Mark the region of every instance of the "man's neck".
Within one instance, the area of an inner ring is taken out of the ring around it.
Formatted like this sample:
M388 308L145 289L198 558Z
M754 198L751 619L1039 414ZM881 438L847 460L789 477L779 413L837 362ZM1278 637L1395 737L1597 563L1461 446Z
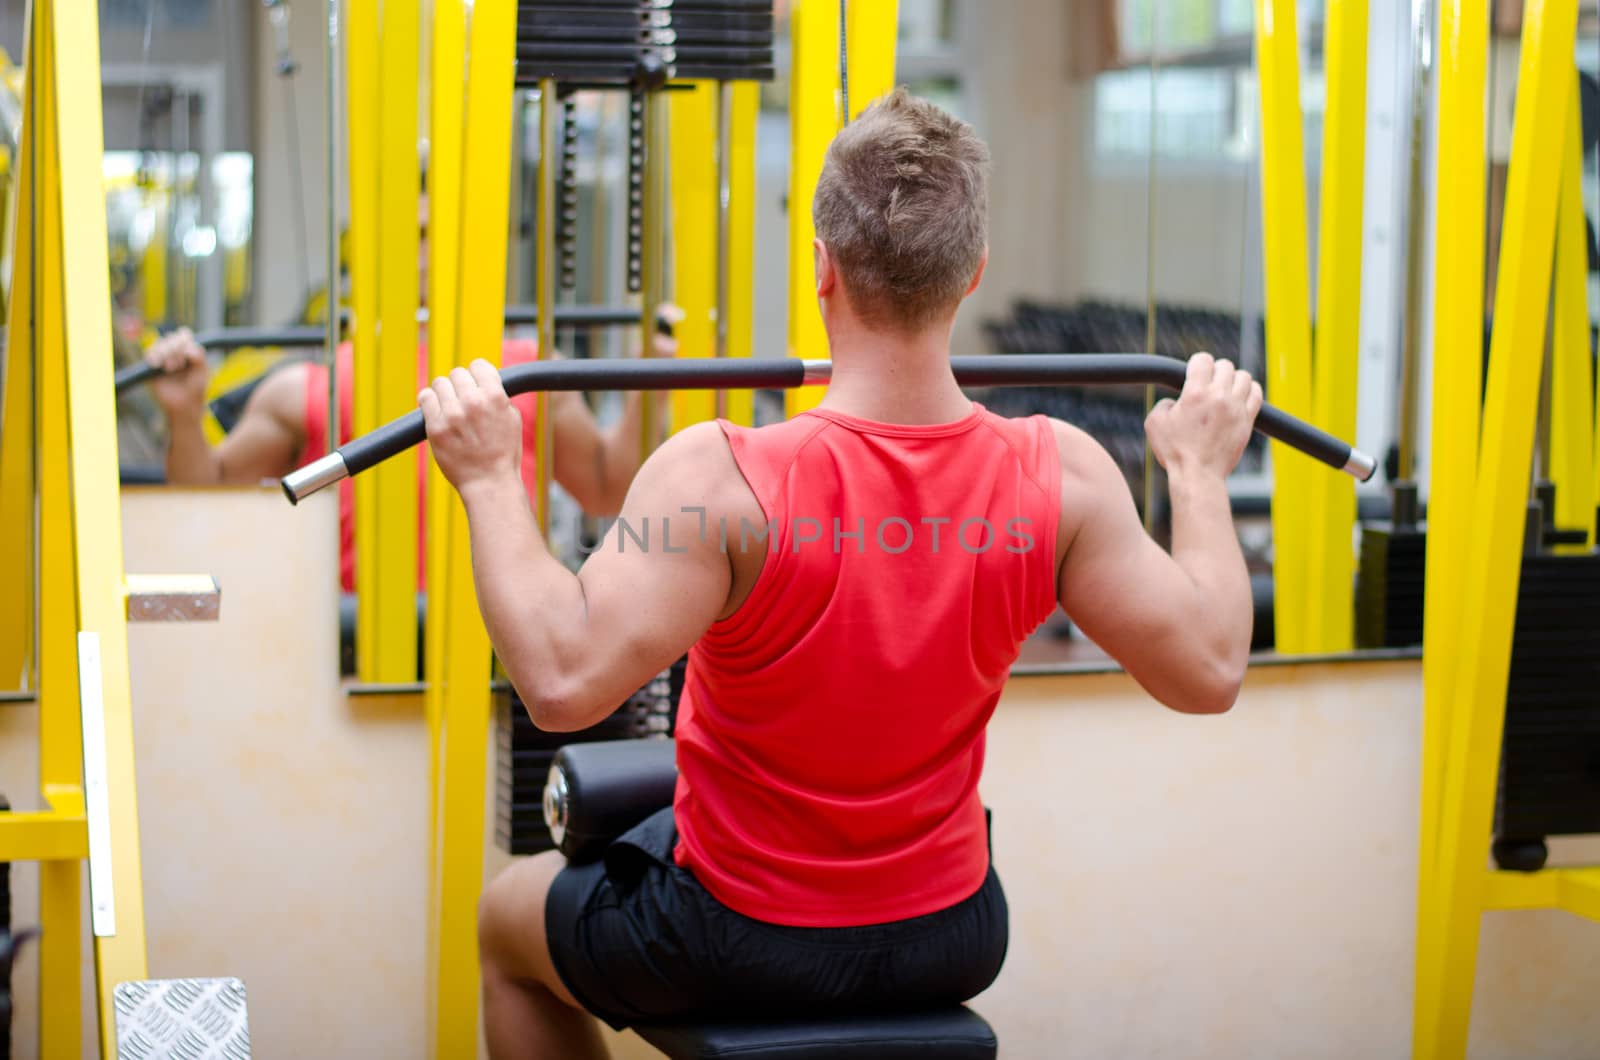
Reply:
M829 343L833 366L830 384L820 407L864 419L899 424L937 424L957 421L971 412L971 402L957 386L950 367L949 326L935 327L913 334L869 330L853 322L830 330Z

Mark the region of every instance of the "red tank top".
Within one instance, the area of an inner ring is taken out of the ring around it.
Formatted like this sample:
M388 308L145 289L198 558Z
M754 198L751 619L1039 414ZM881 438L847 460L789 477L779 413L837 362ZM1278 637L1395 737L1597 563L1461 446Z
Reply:
M754 919L792 926L833 927L889 922L938 911L967 898L981 886L988 869L986 822L977 789L984 756L984 731L1022 642L1056 607L1055 545L1060 503L1060 466L1046 419L1006 420L975 405L969 416L948 425L915 426L874 423L820 409L756 431L721 423L735 460L769 520L770 538L762 545L759 527L727 528L727 548L764 548L766 561L748 598L735 615L714 625L691 651L677 725L676 858L722 903Z
M327 449L327 409L328 381L326 365L311 363L306 374L305 407L305 445L297 463L302 464L323 455ZM343 592L354 592L355 558L353 523L353 479L347 478L339 482L340 579ZM525 395L512 400L523 416L522 477L531 497L537 493L536 432L536 395ZM353 351L348 341L337 348L340 445L353 438ZM531 341L507 340L502 344L502 367L537 359L537 344ZM425 588L425 502L418 516L418 588ZM417 463L420 499L426 497L427 444L418 447ZM419 344L417 378L419 391L430 383L426 345Z

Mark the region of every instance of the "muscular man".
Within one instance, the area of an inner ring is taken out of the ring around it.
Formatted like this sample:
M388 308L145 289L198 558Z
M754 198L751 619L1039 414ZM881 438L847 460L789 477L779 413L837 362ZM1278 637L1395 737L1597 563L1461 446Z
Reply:
M167 372L151 381L152 390L170 425L165 477L173 485L252 484L285 474L326 450L328 382L326 365L304 362L286 365L269 373L252 392L235 426L217 446L211 445L203 430L207 388L206 354L186 328L163 336L148 349L146 357ZM549 394L553 454L552 477L591 515L615 515L640 461L640 394L628 394L622 418L609 429L601 430L580 393L558 392ZM346 592L354 590L353 490L348 479L340 485L341 585ZM353 361L350 343L338 347L340 442L351 440ZM530 496L536 487L534 396L515 399L523 418L522 475ZM507 366L537 358L536 343L508 339L502 346L502 363ZM676 341L658 333L651 352L656 356L674 356ZM425 354L419 351L419 383L427 380Z
M691 654L678 722L676 804L621 837L599 863L569 869L555 853L523 860L491 883L479 904L486 1038L495 1057L602 1057L594 1015L616 1026L713 1010L788 1009L799 1014L953 1004L981 992L998 974L1007 944L1007 907L989 858L985 814L978 795L986 726L1022 642L1059 604L1157 699L1177 711L1215 714L1232 706L1243 678L1251 632L1252 600L1223 482L1249 439L1261 388L1231 365L1196 354L1180 397L1151 411L1146 435L1169 476L1174 511L1171 555L1144 534L1124 478L1099 444L1064 422L996 417L963 396L949 368L949 337L959 302L976 287L986 262L986 148L963 122L900 91L876 103L833 141L815 193L815 285L835 367L821 408L758 430L711 422L680 432L648 460L632 484L613 534L576 575L548 556L516 476L519 417L487 363L457 370L419 394L435 459L466 502L480 605L500 659L541 728L580 730L685 650Z

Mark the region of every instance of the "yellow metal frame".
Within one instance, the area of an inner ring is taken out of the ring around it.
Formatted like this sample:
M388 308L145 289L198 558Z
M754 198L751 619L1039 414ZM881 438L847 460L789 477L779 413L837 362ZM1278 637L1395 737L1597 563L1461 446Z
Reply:
M0 689L34 688L36 680L34 592L35 564L34 504L35 486L34 447L34 372L31 358L15 356L4 358L3 408L0 421L0 554L10 559L0 564ZM18 310L34 304L33 194L35 162L33 120L24 120L20 126L13 214L6 227L11 237L11 284L6 325L8 350L33 350L32 314ZM25 115L30 113L31 94L22 96ZM32 45L22 53L26 61Z
M1424 686L1418 880L1419 910L1427 907L1434 889L1442 782L1451 718L1454 655L1461 604L1460 572L1466 567L1472 497L1475 488L1482 380L1485 240L1478 224L1436 225L1432 403L1424 623ZM1436 208L1440 217L1478 218L1485 217L1487 156L1485 98L1488 50L1489 0L1442 0L1439 14ZM1417 1013L1433 1003L1431 963L1423 958L1434 948L1430 919L1419 915L1417 930ZM1420 1018L1414 1025L1414 1050L1422 1056L1428 1046Z
M352 404L350 430L355 436L378 427L377 388L360 385L360 381L377 379L380 353L378 344L380 235L379 130L380 41L379 0L347 0L345 7L347 109L350 216L350 267ZM359 547L374 536L377 519L375 491L358 482L354 486L355 589L374 584L378 551ZM376 680L378 653L375 624L364 619L358 606L356 630L356 658L358 674L363 680ZM329 429L328 448L337 447L343 428L337 433ZM329 425L340 415L338 409L329 409ZM338 370L337 357L330 361L330 372Z
M670 192L672 211L671 263L673 300L686 314L676 330L680 357L712 357L716 342L716 292L719 250L716 239L719 188L717 160L708 147L717 141L717 82L693 81L691 90L671 92L668 97L671 151ZM755 141L760 87L752 82L731 85L732 114L729 123L729 168L728 357L750 357L753 338L753 257L755 190ZM672 432L716 416L715 391L674 391L670 396ZM747 390L726 393L726 418L749 425L753 417L753 395Z
M31 359L33 379L20 369L7 379L8 453L23 450L32 466L26 491L37 490L38 568L27 592L37 603L41 794L46 810L0 816L0 860L40 858L40 1052L46 1056L78 1056L82 1053L80 996L81 860L89 855L78 664L80 635L93 635L99 648L110 854L110 899L116 927L94 938L100 1053L115 1056L114 985L147 977L128 662L112 368L109 275L101 167L101 114L97 12L91 0L34 0L30 13L25 109L28 116L19 167L19 202L27 205L15 224L13 262L35 266L18 271L13 296L24 293L32 304L33 332L23 324L29 313L12 313L12 368ZM12 517L34 518L7 503L8 541L17 530ZM10 421L28 403L32 414Z
M754 257L756 186L755 159L760 85L746 82L734 84L732 91L729 224L728 357L748 357L752 356L754 313ZM747 389L727 392L726 415L733 422L750 426L753 422L753 393Z
M425 614L424 706L429 736L430 850L427 996L437 999L441 972L440 909L443 881L439 869L443 714L446 709L446 635L464 607L475 612L475 597L449 593L455 511L460 503L435 462L427 461L427 525L431 530L424 548L429 599ZM464 103L462 92L430 92L428 291L430 376L446 375L457 363L461 260L460 253ZM467 12L460 0L436 0L432 10L430 80L433 85L461 84L465 75ZM437 1004L428 1007L427 1041L438 1042ZM475 613L467 615L468 623L482 623Z
M827 149L840 128L839 5L818 0L794 0L790 6L790 32L793 50L790 95L791 148L788 211L789 223L788 354L812 360L828 356L827 341L815 295L813 197ZM851 118L893 87L898 29L897 0L859 0L847 7L847 52ZM790 416L817 406L825 388L806 387L786 390L786 408Z
M1576 99L1578 87L1574 81L1561 164L1561 183L1557 222L1553 306L1551 413L1549 479L1556 485L1554 521L1559 528L1582 528L1592 545L1597 499L1594 490L1596 450L1595 378L1591 368L1585 214L1582 193L1581 111Z
M675 327L681 357L709 357L715 353L718 250L716 239L719 195L718 161L710 146L716 142L718 84L714 81L690 81L686 89L669 93L667 99L671 156L670 195L672 219L670 272L674 302L684 311L684 319ZM670 396L672 432L715 417L715 392L709 390L673 391Z
M1261 147L1266 335L1266 389L1274 404L1291 415L1311 419L1311 344L1308 231L1305 192L1302 116L1300 106L1295 0L1256 0L1255 36L1260 88L1262 139ZM1308 633L1310 508L1317 489L1312 461L1285 445L1274 442L1271 447L1273 467L1272 527L1276 649L1296 654L1311 649Z
M460 501L433 472L430 511L448 513L428 533L430 627L443 643L429 646L428 713L433 726L434 795L430 922L430 1046L437 1057L474 1056L477 1048L480 973L476 947L476 905L482 889L490 706L489 686L491 647L475 601L467 523ZM504 310L506 225L509 210L510 136L516 8L512 0L475 0L468 21L463 0L440 0L434 4L434 59L430 197L433 310L430 343L435 371L482 354L498 359ZM464 82L459 76L463 44L467 57ZM461 93L442 91L445 84L464 85Z
M1360 324L1367 63L1368 0L1329 0L1324 25L1326 96L1320 196L1314 374L1312 398L1313 423L1337 437L1353 438L1356 430ZM1307 555L1306 649L1322 652L1348 651L1354 647L1354 525L1357 513L1354 479L1317 469L1306 476L1311 501Z
M1516 108L1495 302L1496 315L1480 436L1448 436L1447 448L1478 442L1476 483L1444 523L1436 506L1430 515L1428 614L1437 617L1438 593L1459 593L1460 624L1448 639L1429 628L1425 651L1425 704L1436 716L1425 727L1425 763L1441 775L1425 777L1414 1054L1420 1058L1465 1055L1482 911L1491 897L1528 893L1547 884L1491 885L1485 870L1500 755L1513 626L1519 585L1531 456L1541 373L1528 371L1521 351L1543 348L1562 169L1539 163L1557 157L1567 134L1576 15L1575 0L1529 0L1525 8ZM1455 106L1440 120L1454 147L1473 140L1463 134L1483 89L1475 54L1458 56L1460 19L1479 14L1456 0L1446 5L1445 68L1460 77L1446 97ZM1588 916L1597 912L1591 874L1576 874L1569 894L1565 873L1553 893L1566 909ZM1434 536L1447 524L1456 532L1446 545L1461 548L1466 562L1433 578ZM1481 155L1451 170L1451 178L1483 167ZM1441 320L1462 313L1464 305L1440 301ZM1461 409L1452 405L1436 412L1459 426ZM1451 273L1453 292L1473 278ZM1458 349L1442 349L1455 372ZM1435 400L1468 398L1458 391L1438 394ZM1478 328L1482 318L1475 316L1455 326ZM1441 287L1450 261L1440 254ZM1447 692L1438 687L1442 667L1450 683ZM1440 150L1441 168L1458 160Z
M372 390L362 403L382 424L416 408L418 353L419 234L418 219L419 190L418 123L419 7L415 4L384 3L379 43L378 236L378 361L356 372L355 391ZM358 671L363 681L406 682L416 678L416 602L418 559L418 475L410 459L387 461L354 481L358 496L365 488L371 495L362 509L368 521L356 523L356 556L368 556L357 582Z

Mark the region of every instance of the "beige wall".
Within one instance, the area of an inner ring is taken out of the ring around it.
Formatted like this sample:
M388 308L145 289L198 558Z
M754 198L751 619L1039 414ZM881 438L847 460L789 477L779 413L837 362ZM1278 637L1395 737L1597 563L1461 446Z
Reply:
M1164 714L1120 674L1015 680L993 722L983 795L995 811L995 847L1012 908L1012 947L1000 981L974 1004L999 1030L1003 1057L1401 1057L1408 1053L1420 695L1415 662L1255 668L1235 712L1215 719ZM154 976L235 974L247 981L257 1056L422 1057L423 1051L426 904L426 737L415 699L381 704L346 700L334 680L332 504L289 507L275 491L131 491L125 496L126 554L133 571L211 571L223 585L222 620L214 625L134 627L130 633L150 962ZM1600 1033L1600 927L1560 913L1504 913L1486 917L1471 1056L1522 1060L1593 1056ZM36 786L31 707L0 706L0 777L14 798ZM20 969L19 1055L32 1055L35 965ZM36 872L19 867L19 921L36 909Z

